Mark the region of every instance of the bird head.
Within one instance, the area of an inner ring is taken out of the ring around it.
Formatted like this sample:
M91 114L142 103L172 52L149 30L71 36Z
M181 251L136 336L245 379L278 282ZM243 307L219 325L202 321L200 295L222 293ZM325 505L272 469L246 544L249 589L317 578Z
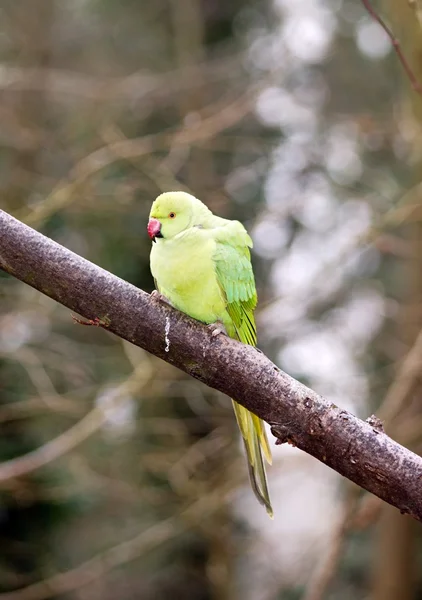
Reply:
M193 214L193 206L192 199L195 200L191 195L184 192L168 192L162 194L156 198L152 205L147 228L148 234L153 242L160 238L171 239L183 231L190 227Z

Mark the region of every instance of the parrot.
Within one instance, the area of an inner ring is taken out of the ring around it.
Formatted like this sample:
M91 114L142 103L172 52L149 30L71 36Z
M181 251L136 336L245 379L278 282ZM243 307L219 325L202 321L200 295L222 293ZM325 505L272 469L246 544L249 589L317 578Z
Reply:
M206 205L194 196L182 191L161 193L154 201L150 211L147 231L152 243L150 258L150 267L159 297L175 308L210 327L214 335L223 333L245 344L256 346L257 338L254 312L257 302L257 296L249 249L252 245L252 241L245 228L239 221L225 219L214 215ZM245 447L252 490L271 518L273 514L268 488L264 459L271 465L271 453L263 421L244 407L232 400L234 411Z

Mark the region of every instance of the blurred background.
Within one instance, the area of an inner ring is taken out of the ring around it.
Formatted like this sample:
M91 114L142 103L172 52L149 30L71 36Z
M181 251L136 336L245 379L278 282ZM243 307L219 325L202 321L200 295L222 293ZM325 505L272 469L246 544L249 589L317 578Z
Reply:
M241 219L254 239L253 259L259 297L257 316L259 345L279 366L337 404L365 418L376 411L392 436L418 453L422 444L421 365L422 236L421 137L422 101L405 76L387 37L357 0L157 0L153 2L128 0L2 0L0 7L0 207L74 251L145 290L154 289L149 270L150 241L145 230L151 201L162 191L181 189L194 193L222 217ZM252 494L230 400L106 331L74 325L70 312L24 284L4 275L0 279L0 461L22 456L20 478L3 477L0 486L0 600L87 599L297 600L410 600L422 598L421 525L359 490L303 452L274 445L274 464L268 474L276 518L271 522ZM422 81L422 39L417 4L384 0L377 6L393 28L417 77ZM39 447L46 465L36 470L29 453Z

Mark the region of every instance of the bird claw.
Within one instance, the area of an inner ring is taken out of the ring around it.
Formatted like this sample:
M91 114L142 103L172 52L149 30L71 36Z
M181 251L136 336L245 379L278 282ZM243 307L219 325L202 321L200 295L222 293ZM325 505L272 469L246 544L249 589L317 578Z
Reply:
M222 323L217 321L216 323L212 323L207 326L211 330L211 334L214 338L215 337L221 334L228 335L226 330L223 324Z

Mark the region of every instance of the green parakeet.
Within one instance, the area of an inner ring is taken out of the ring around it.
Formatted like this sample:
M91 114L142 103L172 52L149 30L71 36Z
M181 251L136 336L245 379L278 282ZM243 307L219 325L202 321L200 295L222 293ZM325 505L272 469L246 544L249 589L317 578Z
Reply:
M158 291L177 309L206 324L216 324L231 337L249 345L256 345L256 328L253 314L257 303L257 296L249 249L252 245L252 240L241 223L217 217L197 198L184 192L169 192L160 195L152 204L148 226L148 233L153 242L150 260L151 269ZM254 492L260 503L264 505L269 515L273 515L265 473L264 458L271 464L271 453L262 420L233 400L233 406L246 449L251 483Z

